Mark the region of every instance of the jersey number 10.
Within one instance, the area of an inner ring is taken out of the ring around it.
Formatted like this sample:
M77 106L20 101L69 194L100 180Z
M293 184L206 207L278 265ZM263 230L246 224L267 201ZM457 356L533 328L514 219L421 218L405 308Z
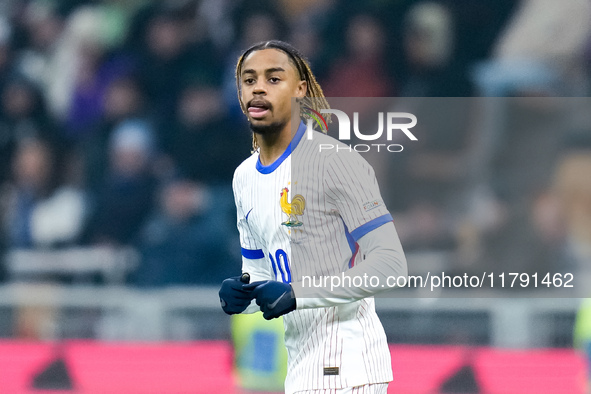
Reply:
M287 253L283 249L278 249L275 254L275 259L270 252L269 256L276 279L280 280L278 273L278 270L281 276L281 281L284 283L291 283L291 272L289 266L289 261Z

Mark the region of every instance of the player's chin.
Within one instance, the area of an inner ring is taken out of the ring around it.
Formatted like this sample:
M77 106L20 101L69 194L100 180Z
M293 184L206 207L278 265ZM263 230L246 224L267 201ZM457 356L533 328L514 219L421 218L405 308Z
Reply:
M271 119L260 120L258 119L254 121L249 120L251 130L257 134L264 135L269 135L278 133L282 130L284 126L284 122L279 122Z
M250 116L248 117L249 123L253 124L262 125L266 125L271 123L271 121L268 116L264 115L266 116L260 117L256 117Z

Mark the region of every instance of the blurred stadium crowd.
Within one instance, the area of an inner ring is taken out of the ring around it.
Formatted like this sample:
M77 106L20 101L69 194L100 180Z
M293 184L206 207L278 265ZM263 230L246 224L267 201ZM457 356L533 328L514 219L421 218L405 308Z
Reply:
M351 0L249 1L211 0L13 0L0 3L0 244L3 253L15 249L49 249L75 246L130 245L140 251L141 263L126 279L129 284L152 287L174 284L215 284L239 270L240 260L231 185L233 170L250 152L250 132L236 100L234 68L239 52L255 42L268 39L285 39L300 49L309 59L327 97L457 97L535 95L556 96L589 96L591 13L588 2L544 0L355 1ZM442 190L458 187L457 173L466 162L453 161L473 147L470 134L453 136L437 135L403 163L391 163L397 176L390 182L417 192L390 201L406 251L434 248L453 251L469 262L489 253L478 246L486 237L504 251L513 234L505 226L516 217L502 200L524 190L515 188L508 163L523 152L519 146L493 163L504 177L499 182L475 187L477 215L468 223L452 223L439 195ZM590 130L581 128L570 134L523 134L523 138L547 136L545 145L531 165L547 175L557 169L557 160L545 160L544 151L559 152L557 145L575 147L578 156L562 167L561 183L573 210L563 217L558 198L533 185L524 197L529 208L514 206L530 225L537 246L565 242L567 231L560 225L571 219L576 238L591 246L591 194L588 183L590 164ZM508 263L522 257L509 248ZM524 232L518 224L510 230ZM0 278L10 280L5 270Z

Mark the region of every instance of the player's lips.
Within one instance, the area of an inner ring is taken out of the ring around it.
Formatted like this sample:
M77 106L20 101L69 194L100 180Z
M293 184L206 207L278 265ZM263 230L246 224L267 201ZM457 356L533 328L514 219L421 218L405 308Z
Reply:
M271 104L264 100L257 100L255 99L248 103L247 108L249 115L253 118L261 118L265 116L269 111Z

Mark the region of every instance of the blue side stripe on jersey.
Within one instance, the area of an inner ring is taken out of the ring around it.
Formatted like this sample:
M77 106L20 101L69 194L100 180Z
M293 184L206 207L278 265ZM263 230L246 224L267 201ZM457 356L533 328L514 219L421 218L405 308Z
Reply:
M264 258L264 252L260 249L249 249L241 248L241 253L243 257L250 259L257 259Z
M350 249L352 254L348 264L349 268L353 267L355 263L355 260L359 247L355 240L349 231L343 219L341 218L342 221L344 226L346 238Z
M346 238L349 246L352 253L354 253L356 249L356 242L355 240L349 231L343 219L343 223L345 231Z
M368 222L362 225L351 232L352 237L356 241L368 233L377 228L393 220L392 216L388 213L383 215Z
M273 172L291 153L297 146L305 133L306 129L306 126L303 121L301 121L297 131L292 140L287 148L283 153L276 161L271 164L267 166L262 165L259 158L256 163L256 168L260 173L265 174L269 174Z

